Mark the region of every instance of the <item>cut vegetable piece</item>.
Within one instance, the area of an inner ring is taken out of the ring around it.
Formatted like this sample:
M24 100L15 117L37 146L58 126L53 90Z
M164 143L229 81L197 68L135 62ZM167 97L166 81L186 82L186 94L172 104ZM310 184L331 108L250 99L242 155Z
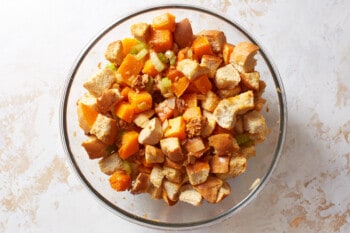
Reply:
M128 93L128 100L131 105L134 106L135 113L138 113L146 111L151 109L152 107L152 95L145 91L137 92L132 91Z
M207 75L202 75L193 80L192 82L196 88L201 94L205 94L209 92L208 91L212 90L212 84L210 80L209 80Z
M115 110L115 114L121 119L129 123L130 123L134 120L135 112L135 107L129 103L125 102L119 102L116 106Z
M138 42L138 40L134 38L125 38L122 40L122 44L124 56L125 56L130 53L131 48L137 44Z
M173 40L172 33L170 30L152 30L151 35L149 40L149 44L153 50L154 50L157 52L164 52L168 50L172 49L173 44Z
M186 77L182 77L180 78L176 81L172 83L172 89L174 93L177 97L181 97L179 96L183 95L190 83L190 82Z
M124 171L117 171L113 173L109 179L110 185L114 190L119 191L124 191L128 189L130 187L131 183L131 177Z
M151 59L150 59L146 60L146 61L142 70L142 73L147 74L153 77L155 77L158 73L158 72L153 63Z
M128 85L131 86L131 82L130 78L133 76L137 76L141 71L144 65L144 61L142 60L137 60L135 56L131 54L127 54L122 63L119 68L118 67L117 73L121 74L123 82Z
M207 37L203 36L199 36L193 41L192 46L192 47L194 54L199 58L197 59L201 59L203 55L209 55L213 54L213 52L211 46Z
M179 117L173 118L168 120L168 124L169 124L164 133L164 136L167 137L177 137L181 140L186 138L186 134L185 130L186 126L185 120L181 116L177 116Z
M178 48L184 48L190 46L192 42L194 37L190 21L186 18L178 22L176 25L174 33L174 39L175 43L180 47Z
M159 72L163 71L166 67L166 66L159 58L156 52L154 51L150 51L150 59L154 67L157 71L158 72Z
M163 30L170 30L172 33L175 29L175 16L169 13L164 13L164 14L154 17L151 24L154 29Z
M135 131L127 131L122 134L121 145L121 146L118 152L119 156L123 159L126 159L131 156L137 152L138 152L139 148L138 138L139 134Z

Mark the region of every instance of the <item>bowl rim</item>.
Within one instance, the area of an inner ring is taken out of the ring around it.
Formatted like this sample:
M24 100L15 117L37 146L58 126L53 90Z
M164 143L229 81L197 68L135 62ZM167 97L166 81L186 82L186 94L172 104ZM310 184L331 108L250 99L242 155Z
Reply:
M271 175L277 166L279 160L283 149L286 135L287 123L287 103L283 84L279 73L276 66L264 47L256 38L253 34L246 29L235 19L230 18L225 14L219 13L218 11L201 6L186 4L169 3L160 5L145 7L128 12L114 20L94 36L81 51L74 62L65 81L65 85L62 91L61 97L59 122L60 128L61 142L65 152L69 159L71 166L80 180L95 198L105 207L122 218L136 224L147 227L166 230L178 230L195 229L209 226L223 221L232 216L248 204L257 196L267 183ZM278 141L272 161L267 172L260 182L248 195L229 210L212 218L199 221L183 223L167 223L140 217L132 214L114 205L100 194L90 183L85 177L75 159L71 150L68 138L66 113L70 90L76 74L83 61L89 52L99 40L115 27L127 20L141 14L156 10L164 10L166 9L181 9L198 11L202 13L210 15L226 22L234 27L246 36L250 40L254 43L259 46L259 53L265 60L273 79L276 89L280 111L279 115L280 123Z

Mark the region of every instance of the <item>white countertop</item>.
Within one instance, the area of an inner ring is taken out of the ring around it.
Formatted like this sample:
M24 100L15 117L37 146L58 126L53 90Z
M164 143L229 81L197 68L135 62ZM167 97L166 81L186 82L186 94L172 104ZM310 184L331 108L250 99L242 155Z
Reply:
M238 21L256 36L273 58L278 68L286 90L289 116L286 144L278 166L265 188L251 204L237 214L222 223L194 232L257 232L261 233L300 232L350 232L350 76L350 1L320 1L316 0L300 1L260 1L200 0L194 4L212 8ZM0 0L0 78L1 82L0 105L0 232L155 232L155 230L132 224L116 216L101 206L79 181L69 164L61 143L59 125L59 106L63 87L72 64L82 49L98 31L127 12L146 5L164 2L160 0L134 1L80 1L56 0L12 1Z

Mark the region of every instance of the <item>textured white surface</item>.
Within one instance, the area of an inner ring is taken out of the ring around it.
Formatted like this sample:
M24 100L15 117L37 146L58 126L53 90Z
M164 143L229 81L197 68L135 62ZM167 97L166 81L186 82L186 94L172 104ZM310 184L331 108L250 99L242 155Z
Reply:
M301 1L245 0L241 1L219 0L202 0L194 3L212 8L238 21L259 39L272 56L280 72L287 94L289 117L286 145L278 167L273 174L271 180L255 200L238 214L220 224L196 232L259 232L263 233L280 232L350 232L350 115L350 10L350 1L319 1L315 0ZM159 0L134 1L57 1L17 1L0 0L0 79L1 83L0 104L0 232L155 232L155 230L131 224L107 211L85 190L69 166L61 145L59 127L59 104L66 77L73 62L81 50L94 35L113 20L136 8L163 2Z

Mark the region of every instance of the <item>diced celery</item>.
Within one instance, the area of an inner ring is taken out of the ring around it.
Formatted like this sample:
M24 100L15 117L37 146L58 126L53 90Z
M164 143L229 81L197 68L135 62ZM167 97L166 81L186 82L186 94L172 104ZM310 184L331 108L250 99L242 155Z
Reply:
M146 49L147 49L147 45L144 43L139 41L136 45L132 46L129 53L130 53L134 55L138 54L141 50Z
M148 50L145 48L144 48L138 52L135 56L136 59L139 60L143 59L148 53Z
M159 59L162 63L167 64L168 62L168 58L162 53L158 53L157 55Z
M166 67L167 66L163 63L162 62L154 51L150 51L150 57L151 61L153 64L156 70L159 72L163 71Z
M109 63L106 65L110 70L115 71L116 71L116 68L114 64L113 63Z
M241 145L246 143L250 141L252 141L247 133L242 133L244 134L240 134L236 136L235 135L236 142L237 140L238 145Z
M126 160L124 160L123 163L123 169L129 176L131 174L132 170L132 168L130 162Z

